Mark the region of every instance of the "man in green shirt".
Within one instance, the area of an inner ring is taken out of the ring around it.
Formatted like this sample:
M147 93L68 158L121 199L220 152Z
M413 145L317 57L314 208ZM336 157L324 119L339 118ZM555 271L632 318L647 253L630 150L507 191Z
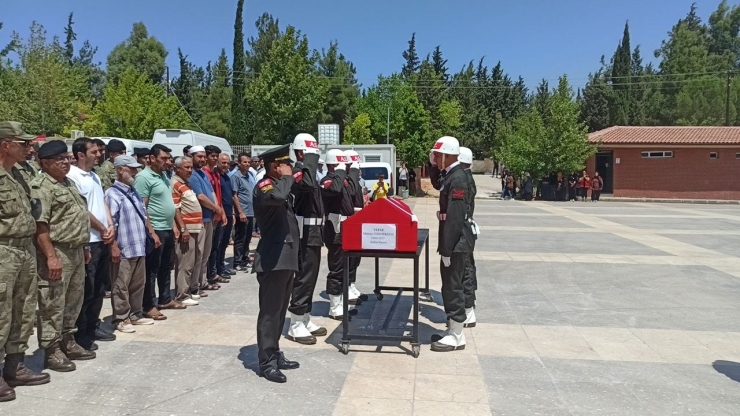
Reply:
M147 255L146 264L147 278L145 284L143 307L145 317L156 320L163 320L167 318L158 309L184 309L185 305L173 300L170 293L170 276L173 265L175 242L173 227L175 213L175 209L170 182L164 171L172 150L162 145L157 144L152 147L149 156L150 164L135 176L134 187L143 200L148 212L147 226L155 242L155 249ZM155 284L159 289L159 296L156 295Z

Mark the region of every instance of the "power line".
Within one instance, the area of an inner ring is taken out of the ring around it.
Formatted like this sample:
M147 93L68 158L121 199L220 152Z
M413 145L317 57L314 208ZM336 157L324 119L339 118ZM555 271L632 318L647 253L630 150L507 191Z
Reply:
M199 132L205 133L203 129L198 125L181 102L174 90L171 90L171 94L175 97L177 102L181 108L189 118L194 125L201 131Z

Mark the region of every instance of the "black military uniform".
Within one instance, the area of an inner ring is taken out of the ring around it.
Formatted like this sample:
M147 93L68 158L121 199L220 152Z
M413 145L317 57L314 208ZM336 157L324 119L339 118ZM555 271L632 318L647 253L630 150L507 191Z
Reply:
M463 283L465 295L465 308L467 309L475 307L477 284L477 278L476 267L474 257L474 248L477 235L473 233L473 238L471 241L471 248L469 254L465 259L465 269L463 279ZM469 221L473 220L475 205L475 197L477 193L477 188L470 168L464 169L464 171L467 175L469 187L471 195L470 200ZM475 326L475 323L469 324L466 323L465 327L471 327Z
M324 226L324 242L328 250L328 264L329 272L327 276L326 291L329 296L339 296L343 294L343 278L344 266L340 225L330 219L337 216L346 217L351 216L354 211L346 170L337 169L333 172L327 172L326 176L321 180L321 189L328 220ZM337 316L329 314L332 319L342 319L341 315Z
M441 185L439 201L440 209L438 216L440 223L438 241L438 251L442 257L450 257L450 266L446 267L440 262L442 281L442 293L445 310L449 319L461 323L466 320L465 305L465 291L463 285L463 280L466 259L472 251L475 236L469 221L472 217L472 194L468 177L461 165L457 163L445 173Z
M301 174L302 180L295 182L291 190L295 198L294 209L299 225L302 229L302 234L300 238L299 261L299 269L294 280L294 285L290 305L288 309L292 314L299 315L311 314L312 306L312 299L319 272L321 259L321 248L323 244L323 227L325 212L320 188L317 182L317 174L319 154L313 154L305 153L303 163L297 162L293 170L295 176ZM312 331L312 335L326 335L326 328L321 328Z
M255 253L254 269L260 286L259 293L259 312L257 324L257 338L259 353L259 374L270 381L285 382L286 378L279 369L298 368L298 363L287 361L280 350L279 343L291 294L295 272L298 270L299 236L299 228L293 209L291 189L295 182L303 179L300 171L292 176L284 176L279 179L267 176L256 185L254 192L254 214L263 232ZM267 168L270 163L291 163L289 156L289 144L266 152L261 155Z
M347 176L352 203L354 212L357 212L364 207L364 203L363 190L360 184L359 180L361 172L359 168L352 167ZM361 258L359 257L353 257L350 260L349 280L350 286L356 282L357 272ZM365 294L360 294L360 301L366 301L369 297ZM349 303L360 303L356 301Z

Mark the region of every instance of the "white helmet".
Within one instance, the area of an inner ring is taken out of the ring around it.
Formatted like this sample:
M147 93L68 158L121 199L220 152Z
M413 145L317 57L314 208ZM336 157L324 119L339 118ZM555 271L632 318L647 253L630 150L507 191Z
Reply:
M326 161L326 165L332 165L345 164L350 163L350 159L342 150L336 149L332 149L327 152L325 163Z
M473 161L473 157L472 152L469 148L465 147L460 147L460 153L458 159L459 162L467 164L472 165Z
M319 153L318 144L317 140L310 134L304 133L299 133L295 138L292 144L293 151L301 150L307 153Z
M437 140L435 144L433 145L432 152L436 152L444 154L456 155L460 155L460 148L458 140L456 138L449 136L444 136Z
M355 168L358 169L360 168L359 163L361 161L361 157L359 153L354 150L350 149L343 152L350 159L352 163L351 168Z

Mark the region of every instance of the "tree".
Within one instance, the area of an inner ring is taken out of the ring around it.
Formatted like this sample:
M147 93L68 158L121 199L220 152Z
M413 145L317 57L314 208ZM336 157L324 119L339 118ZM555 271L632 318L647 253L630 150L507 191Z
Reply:
M351 111L360 95L359 86L356 77L356 70L353 64L345 58L345 56L338 51L338 45L335 41L330 43L328 50L323 50L317 64L318 66L319 75L325 77L328 81L329 86L325 102L320 121L337 124L340 126L340 131L345 132L345 121L349 116Z
M582 92L581 107L581 119L587 127L589 132L599 131L611 126L610 121L609 105L610 105L612 91L603 72L600 70L595 74L590 74L588 82Z
M231 95L231 127L230 138L232 143L241 143L245 142L249 143L247 128L246 100L245 95L246 85L245 81L246 77L245 59L243 35L243 10L244 0L238 0L234 29L233 51L234 55L232 77L233 75L233 87Z
M193 127L188 116L180 106L174 96L166 97L163 86L154 84L150 81L148 76L132 68L130 68L120 75L118 83L110 84L105 88L103 100L97 105L81 127L88 135L123 137L136 140L150 140L154 131L161 128L178 129Z
M78 38L73 28L74 23L73 18L73 13L71 12L68 17L68 22L64 32L65 32L64 55L71 66L73 64L74 54L74 41Z
M281 144L289 142L297 133L315 130L315 123L324 108L324 102L328 89L328 82L318 74L315 66L317 57L309 52L308 39L293 27L289 25L282 36L274 42L260 70L248 84L246 90L246 96L250 106L254 142L261 144Z
M432 55L432 63L435 73L440 76L446 83L448 79L447 69L446 65L448 61L443 58L440 46L437 46L434 51Z
M13 40L11 40L7 45L2 48L0 48L0 70L2 67L2 59L4 59L14 48L15 44ZM0 22L0 30L2 30L3 26L3 22Z
M208 75L204 83L203 88L199 89L199 94L196 103L197 113L199 116L198 123L205 132L234 140L235 137L231 134L232 100L231 71L225 49L223 49L211 71L212 82L208 82Z
M173 81L173 92L187 113L191 114L195 113L195 96L203 77L198 77L199 70L191 63L187 59L187 55L183 54L180 48L178 48L178 53L180 72L179 76Z
M372 138L372 134L370 129L371 123L370 116L366 113L360 113L352 122L345 125L344 130L344 137L343 144L353 144L357 145L368 144L376 144L377 142Z
M420 63L420 61L416 51L415 38L415 33L413 33L411 38L408 43L408 49L404 51L402 55L405 60L405 63L402 69L401 73L404 78L408 78L418 71Z
M113 82L117 82L122 74L131 68L141 73L146 75L151 82L157 84L161 83L165 70L165 59L168 54L164 45L154 37L150 37L144 22L134 23L132 31L128 39L115 47L108 56L107 63L108 79Z
M633 76L632 53L630 42L629 25L625 22L623 36L612 59L612 66L609 78L614 94L609 95L611 99L610 108L610 123L613 125L630 125L630 105L631 83Z

